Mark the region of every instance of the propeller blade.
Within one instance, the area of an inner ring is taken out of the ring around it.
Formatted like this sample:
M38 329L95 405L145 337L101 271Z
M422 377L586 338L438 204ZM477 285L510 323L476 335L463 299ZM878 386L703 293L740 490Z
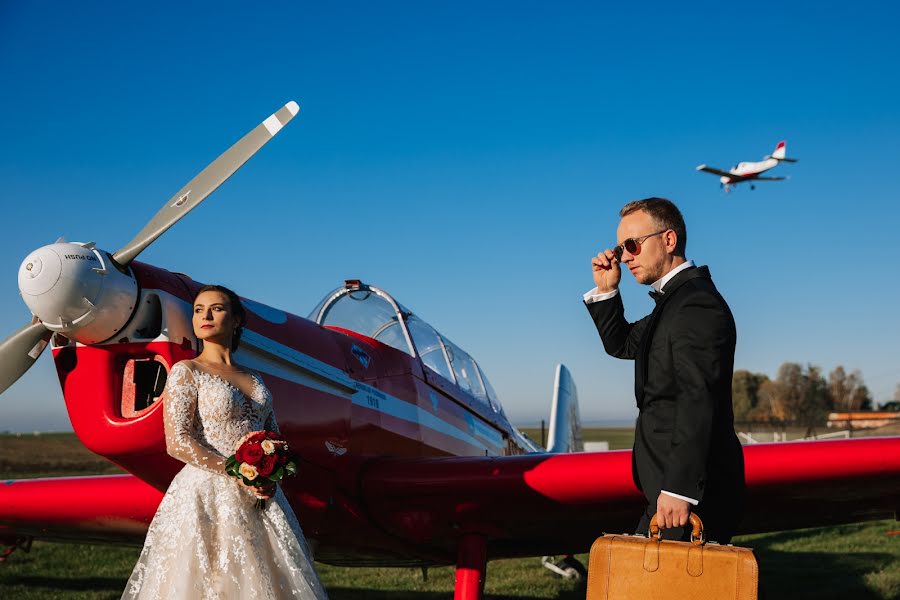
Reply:
M9 337L0 344L0 394L19 379L33 364L41 354L46 346L52 334L42 323L38 322L25 326Z
M169 228L189 212L214 191L281 130L300 110L296 102L291 101L261 123L210 164L172 197L131 241L113 255L114 260L121 265L127 265Z

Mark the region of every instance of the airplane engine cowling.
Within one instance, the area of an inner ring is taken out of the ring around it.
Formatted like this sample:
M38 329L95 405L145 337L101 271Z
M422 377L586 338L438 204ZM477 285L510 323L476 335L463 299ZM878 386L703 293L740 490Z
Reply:
M19 269L18 280L20 292L31 312L41 320L46 328L83 344L94 344L111 338L126 324L134 311L138 295L137 283L130 269L123 273L113 263L108 254L97 249L92 244L56 243L35 250L26 257Z

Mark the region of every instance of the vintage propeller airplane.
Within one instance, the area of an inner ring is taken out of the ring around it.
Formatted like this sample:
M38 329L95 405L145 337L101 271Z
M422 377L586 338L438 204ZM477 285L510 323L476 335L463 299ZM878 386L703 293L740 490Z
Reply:
M319 561L343 565L419 566L456 564L456 598L481 598L488 559L583 552L602 531L632 531L643 498L632 483L630 451L582 453L576 388L566 367L557 367L547 450L541 449L512 426L486 376L474 359L380 288L351 279L328 295L306 319L246 298L249 318L237 360L261 372L273 394L281 431L304 458L300 476L284 483L285 492L297 513ZM293 101L270 116L183 187L126 246L111 254L90 243L58 242L29 253L19 271L20 291L35 320L0 344L0 392L14 383L50 345L73 429L86 447L128 471L126 475L6 481L0 488L0 540L11 546L27 546L32 539L140 544L168 483L183 465L167 455L162 420L163 388L171 365L198 353L191 326L191 299L201 284L188 276L136 261L143 250L211 193L298 113ZM742 532L759 532L882 518L900 507L900 439L878 439L757 445L745 449L749 501Z
M706 172L720 176L720 182L727 194L730 190L730 186L745 182L751 182L750 186L751 190L755 189L754 181L772 181L785 180L787 177L770 177L762 176L763 173L777 166L782 162L797 162L798 159L786 158L786 141L780 141L771 155L765 156L761 162L740 162L727 172L704 164L697 166L696 170Z

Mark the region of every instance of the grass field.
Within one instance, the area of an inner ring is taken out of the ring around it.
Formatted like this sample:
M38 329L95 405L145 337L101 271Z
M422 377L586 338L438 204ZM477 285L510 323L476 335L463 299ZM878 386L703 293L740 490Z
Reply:
M582 437L584 442L608 441L610 450L625 449L631 449L634 441L634 432L633 428L591 428L582 430ZM541 446L541 429L524 428L520 430L532 439ZM546 448L546 439L543 445Z
M900 536L886 533L900 528L893 520L870 523L749 536L735 540L736 544L753 547L760 561L762 585L769 600L837 598L843 600L900 598ZM35 542L30 553L15 552L0 568L0 598L45 599L118 599L141 549L134 547L115 547ZM332 599L386 598L427 600L451 596L455 572L452 567L431 568L425 581L420 569L352 569L318 564L317 568ZM72 434L54 434L38 436L0 436L0 478L120 472L114 467L84 449ZM493 560L488 567L486 595L491 598L542 598L572 599L585 597L579 583L556 578L535 559ZM609 440L611 449L630 448L633 435L629 429L585 430L585 440ZM528 434L539 441L540 431ZM578 557L586 563L586 554Z

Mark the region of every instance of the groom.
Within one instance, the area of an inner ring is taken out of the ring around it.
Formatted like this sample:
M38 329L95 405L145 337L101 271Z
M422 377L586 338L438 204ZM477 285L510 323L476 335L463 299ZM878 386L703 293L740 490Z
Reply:
M583 296L608 355L635 361L635 393L639 414L636 423L632 467L634 481L649 503L637 527L637 533L646 533L654 512L666 539L690 539L690 527L684 527L692 510L703 520L707 539L727 544L737 528L743 503L744 469L742 449L733 429L732 380L736 333L731 311L711 280L708 267L697 267L685 257L686 229L680 210L667 199L650 198L629 203L622 208L617 232L618 246L601 252L591 260L596 287ZM627 323L618 289L623 264L639 283L651 286L656 306L651 314L634 323Z

